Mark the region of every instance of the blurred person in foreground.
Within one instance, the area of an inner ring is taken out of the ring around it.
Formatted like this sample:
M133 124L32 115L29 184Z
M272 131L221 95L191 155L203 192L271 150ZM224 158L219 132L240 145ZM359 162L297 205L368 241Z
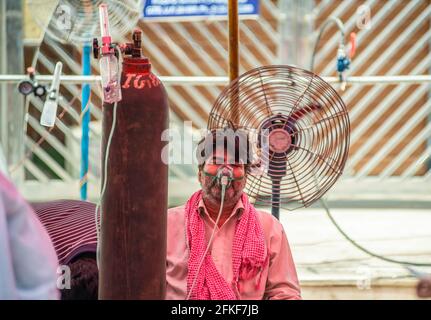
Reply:
M423 298L431 298L431 276L427 276L419 280L417 287L417 293L418 297Z
M98 300L98 269L96 259L97 237L95 218L95 204L90 202L75 200L55 200L57 201L40 202L30 203L41 222L47 230L56 251L60 265L68 267L70 271L70 286L67 287L63 285L60 289L61 295L61 300Z
M60 296L57 287L57 257L47 232L37 218L35 214L10 181L0 171L0 299L56 299Z
M250 143L247 136L238 135L233 137L225 134L225 130L210 132L197 146L197 156L200 161L198 178L202 188L191 196L185 205L168 210L167 269L167 288L166 299L221 300L252 299L301 299L300 289L294 264L286 235L280 222L270 214L255 209L243 191L251 163L249 156ZM219 222L216 224L220 209L222 188L217 177L220 173L230 177ZM215 227L215 234L208 251L206 250Z
M0 174L4 174L6 177L8 176L6 159L1 145L0 143Z

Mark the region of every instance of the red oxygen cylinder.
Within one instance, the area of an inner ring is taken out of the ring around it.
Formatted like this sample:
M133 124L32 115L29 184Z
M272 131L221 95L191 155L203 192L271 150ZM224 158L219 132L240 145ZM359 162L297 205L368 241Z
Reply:
M151 65L148 59L136 54L136 46L131 57L124 58L121 78L122 100L118 102L116 125L110 148L107 169L107 185L102 200L99 287L99 299L164 299L166 280L166 246L168 175L168 165L162 162L161 153L166 143L161 138L163 131L168 128L168 101L166 92L162 83L151 71ZM103 115L102 159L105 158L106 146L113 119L113 104L104 103Z

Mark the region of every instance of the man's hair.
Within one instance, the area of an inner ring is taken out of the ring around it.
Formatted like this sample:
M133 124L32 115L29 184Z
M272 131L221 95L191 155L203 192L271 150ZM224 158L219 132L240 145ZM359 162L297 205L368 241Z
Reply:
M202 170L206 160L214 155L214 153L217 149L223 145L223 149L234 158L235 163L243 163L247 173L251 164L251 145L247 133L240 130L235 131L229 128L225 128L223 129L213 129L198 142L196 150L196 157L198 161L198 167L200 172Z
M71 274L71 278L70 289L61 289L61 300L98 300L98 270L95 254L82 254L68 264Z

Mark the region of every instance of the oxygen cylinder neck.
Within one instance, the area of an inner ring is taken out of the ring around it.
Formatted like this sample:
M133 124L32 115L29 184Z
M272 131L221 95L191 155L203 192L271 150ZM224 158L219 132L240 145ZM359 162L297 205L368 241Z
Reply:
M124 53L123 66L123 70L125 73L146 74L151 72L151 63L147 57L143 56L141 47L142 43L142 31L136 28L133 33L132 38L133 42L123 45L122 50Z
M123 72L128 73L132 73L141 74L150 73L151 71L151 64L148 58L144 57L143 58L125 57L123 60Z
M137 58L143 57L142 56L142 51L141 46L142 40L142 31L137 29L135 30L134 31L132 37L133 40L132 57Z

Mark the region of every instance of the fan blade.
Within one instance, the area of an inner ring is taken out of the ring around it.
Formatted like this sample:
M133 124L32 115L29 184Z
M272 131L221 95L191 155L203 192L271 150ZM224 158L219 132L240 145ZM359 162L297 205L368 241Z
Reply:
M317 104L312 104L304 107L300 109L293 112L289 117L296 121L300 119L307 114L308 114L318 109L321 109L322 107L321 105L316 103Z

